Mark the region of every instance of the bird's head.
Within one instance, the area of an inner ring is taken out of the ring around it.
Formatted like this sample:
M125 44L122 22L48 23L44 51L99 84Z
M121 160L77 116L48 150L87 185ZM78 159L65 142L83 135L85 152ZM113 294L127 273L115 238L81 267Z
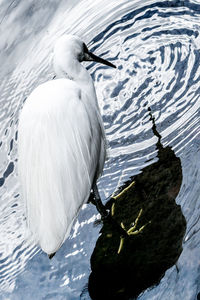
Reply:
M98 62L111 67L116 68L116 66L111 63L110 62L95 55L89 51L86 45L79 37L73 35L69 35L67 34L59 38L55 45L54 52L54 65L56 70L56 65L63 65L63 66L68 63L68 65L74 61L82 62L85 61L91 61Z

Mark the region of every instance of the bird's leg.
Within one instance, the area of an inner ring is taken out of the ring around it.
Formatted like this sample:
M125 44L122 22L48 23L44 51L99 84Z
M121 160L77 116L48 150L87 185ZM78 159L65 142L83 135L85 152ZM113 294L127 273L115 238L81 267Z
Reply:
M94 203L98 211L101 215L102 219L105 219L108 215L108 213L105 207L102 203L98 190L96 183L97 182L95 182L92 187L93 192L94 196Z
M94 196L94 198L92 202L96 207L98 211L101 215L102 219L105 220L113 225L113 226L120 234L121 235L125 237L128 237L128 235L126 231L122 228L120 224L117 223L115 219L111 216L110 216L108 211L107 211L105 207L102 203L100 197L96 183L94 183L92 187L93 192Z

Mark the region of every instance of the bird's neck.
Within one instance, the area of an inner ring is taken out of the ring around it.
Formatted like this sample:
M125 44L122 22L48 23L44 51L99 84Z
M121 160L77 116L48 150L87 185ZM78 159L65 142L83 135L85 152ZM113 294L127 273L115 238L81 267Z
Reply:
M58 78L66 78L71 80L77 83L88 95L92 96L93 99L96 98L96 95L94 86L93 81L90 75L83 65L78 61L74 59L70 59L72 60L66 60L64 65L62 61L62 68L59 68L59 66L54 65L55 70Z

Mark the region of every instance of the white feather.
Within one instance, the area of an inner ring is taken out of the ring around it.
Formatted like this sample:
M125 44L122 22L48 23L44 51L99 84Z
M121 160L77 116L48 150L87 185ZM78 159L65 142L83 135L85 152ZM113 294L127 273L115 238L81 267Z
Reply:
M20 117L18 150L19 158L18 166L26 212L28 226L33 235L34 239L41 247L43 251L49 254L56 252L68 236L69 236L72 224L82 205L88 200L93 182L99 175L102 171L105 159L105 137L102 122L97 103L95 91L91 77L78 61L77 62L71 58L67 67L68 76L73 76L73 81L66 78L57 79L45 83L36 88L26 101ZM62 70L62 60L55 68ZM60 52L62 52L62 45L58 47Z

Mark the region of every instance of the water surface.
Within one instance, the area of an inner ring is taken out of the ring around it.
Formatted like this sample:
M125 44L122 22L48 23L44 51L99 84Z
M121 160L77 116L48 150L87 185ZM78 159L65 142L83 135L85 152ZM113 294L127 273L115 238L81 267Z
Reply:
M200 257L199 245L200 239L199 228L200 202L200 149L200 84L199 66L200 58L200 5L198 1L122 1L72 1L42 1L42 4L31 1L8 1L2 0L0 6L0 59L1 63L0 82L0 150L0 281L1 299L65 299L69 300L91 299L86 288L90 273L90 258L98 238L101 226L94 226L94 221L100 218L93 204L85 205L76 222L69 238L51 261L26 237L25 223L17 173L17 130L19 114L24 102L32 90L41 83L51 79L54 75L51 63L53 45L56 39L64 33L78 34L96 54L111 60L117 67L117 71L98 64L87 64L88 69L94 79L96 90L109 144L109 159L106 164L103 175L99 181L99 188L104 204L108 197L132 176L140 173L144 168L157 160L156 137L153 133L147 107L151 108L163 146L170 146L181 161L183 179L180 191L175 202L180 205L187 222L187 228L183 243L183 250L177 264L179 273L174 265L165 274L159 285L141 295L139 299L178 299L195 300L200 289L200 269L199 265Z

